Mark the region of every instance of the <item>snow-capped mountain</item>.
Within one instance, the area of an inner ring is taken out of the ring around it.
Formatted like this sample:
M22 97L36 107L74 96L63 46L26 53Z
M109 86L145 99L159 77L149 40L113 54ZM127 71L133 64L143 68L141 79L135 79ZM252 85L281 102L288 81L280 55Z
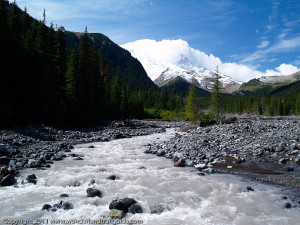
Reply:
M197 50L190 47L186 41L180 40L165 40L158 42L146 39L128 43L121 46L127 50L136 58L141 62L149 77L160 87L164 85L173 79L179 76L189 82L193 79L196 81L196 85L204 89L210 90L214 79L215 71L204 68L208 60L207 57L210 57ZM224 86L231 85L239 85L242 83L232 79L232 78L221 73L219 73L222 82Z
M272 84L277 83L288 84L300 80L300 71L295 73L294 73L290 75L278 76L263 76L257 79L261 82L267 84Z

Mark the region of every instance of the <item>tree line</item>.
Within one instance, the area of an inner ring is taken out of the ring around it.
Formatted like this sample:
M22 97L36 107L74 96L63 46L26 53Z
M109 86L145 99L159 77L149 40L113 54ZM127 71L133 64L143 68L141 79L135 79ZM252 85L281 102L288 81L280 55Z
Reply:
M274 92L277 95L252 96L235 95L237 96L222 94L222 85L219 74L218 67L214 74L215 74L211 97L205 97L195 98L195 87L194 82L192 82L189 89L189 93L187 97L187 103L185 106L186 117L194 124L198 122L199 120L206 123L219 123L226 122L223 113L235 114L241 114L246 113L259 115L276 116L296 115L300 115L300 96L299 89L296 94L290 95L285 94L290 92L288 90L280 96Z

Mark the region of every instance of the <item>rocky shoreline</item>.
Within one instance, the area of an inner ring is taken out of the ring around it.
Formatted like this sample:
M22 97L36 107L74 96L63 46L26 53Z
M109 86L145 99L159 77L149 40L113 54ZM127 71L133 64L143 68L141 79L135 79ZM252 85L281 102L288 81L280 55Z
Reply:
M300 188L300 117L239 117L235 123L202 127L188 127L188 123L183 121L171 122L156 121L150 120L114 121L110 125L89 129L63 129L47 126L38 126L16 127L5 130L0 130L0 163L1 167L0 180L0 187L14 184L14 177L22 168L48 168L55 161L61 160L66 157L71 157L75 160L81 160L80 156L70 153L74 145L82 143L99 142L163 132L166 128L173 127L181 128L181 132L176 133L175 137L161 144L150 144L146 153L156 154L174 160L174 166L191 166L203 173L222 173L242 175L250 178L268 183Z
M199 175L205 175L205 173L221 173L241 175L256 180L267 183L289 187L296 188L298 193L300 189L300 117L240 117L237 122L228 124L203 127L184 128L182 132L178 132L175 137L163 143L151 145L145 153L155 154L174 160L174 167L188 166L193 167L199 171Z
M144 121L133 120L129 121L114 121L108 126L104 126L88 129L61 129L49 126L36 126L16 127L5 130L0 130L0 186L7 186L14 185L16 182L15 177L21 169L28 168L34 168L45 169L52 166L53 161L63 160L66 157L71 157L75 160L81 160L83 159L75 154L69 153L74 148L73 145L85 143L109 141L122 138L129 138L135 136L150 135L148 134L164 132L167 127L174 126L181 126L183 122L175 123L169 123L154 121Z

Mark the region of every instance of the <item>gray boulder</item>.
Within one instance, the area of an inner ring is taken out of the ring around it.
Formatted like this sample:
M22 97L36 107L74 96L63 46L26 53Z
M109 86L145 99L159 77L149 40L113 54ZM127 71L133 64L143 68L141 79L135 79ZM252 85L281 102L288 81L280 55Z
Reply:
M134 214L139 213L143 213L143 211L142 207L138 204L136 204L138 203L134 204L128 208L128 212Z
M36 184L37 182L37 178L35 174L30 174L32 175L28 175L28 177L26 179L28 183L31 183Z
M87 192L87 197L102 197L102 193L98 190L93 188L89 188L85 191Z
M33 159L31 159L27 162L29 163L27 164L29 168L32 168L41 167L41 162L37 160Z
M10 186L15 184L16 182L16 181L13 175L9 174L1 179L0 186Z

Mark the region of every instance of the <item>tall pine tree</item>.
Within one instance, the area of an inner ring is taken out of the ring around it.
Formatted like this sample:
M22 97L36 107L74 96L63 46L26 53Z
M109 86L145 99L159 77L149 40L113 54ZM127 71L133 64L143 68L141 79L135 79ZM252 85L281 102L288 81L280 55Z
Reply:
M222 84L220 80L220 74L219 76L218 66L215 73L214 81L212 89L211 102L211 112L212 112L214 117L217 122L217 123L221 123L222 104L222 96L221 92L222 88Z
M195 91L195 85L194 79L193 79L190 85L187 100L188 98L187 103L185 107L186 114L189 120L194 124L196 124L198 117L198 110L196 102Z

